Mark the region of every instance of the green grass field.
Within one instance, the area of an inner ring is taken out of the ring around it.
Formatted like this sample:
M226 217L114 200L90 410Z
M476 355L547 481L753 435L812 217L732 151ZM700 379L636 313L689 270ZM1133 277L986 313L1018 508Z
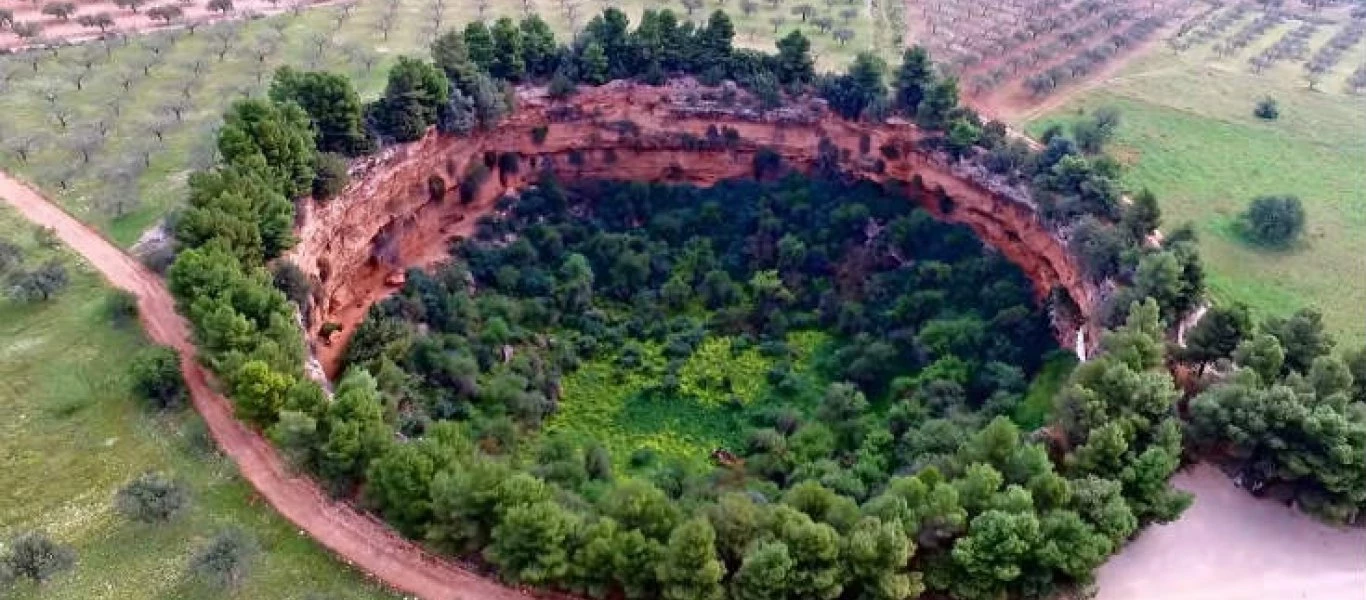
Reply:
M34 182L79 217L103 229L120 244L130 245L182 199L187 173L213 163L213 132L226 106L237 97L264 93L274 69L282 65L329 70L353 76L365 98L379 94L388 65L399 54L427 55L427 46L437 33L432 0L365 0L349 10L336 6L186 31L156 33L117 41L0 57L0 146L0 167ZM738 7L708 3L693 16L700 21L715 8L726 8L736 23L736 44L771 50L772 40L797 27L807 31L822 68L842 67L856 52L877 46L889 60L895 55L895 36L888 33L888 19L878 4L840 2L833 5L818 4L813 19L823 15L854 32L854 40L841 44L791 13L788 5L763 2L748 16ZM580 26L609 3L599 0L579 4L572 23L561 2L537 0L531 2L566 41L573 26ZM440 32L479 16L477 0L446 0ZM642 9L667 7L684 15L683 4L669 0L631 0L613 3L637 20ZM483 18L522 15L522 2L489 2ZM838 14L852 7L859 15L846 23ZM783 18L775 33L770 19ZM382 24L391 24L386 38Z
M1073 100L1060 110L1026 125L1032 133L1105 104L1121 108L1124 120L1109 151L1127 165L1126 181L1131 190L1147 186L1159 196L1167 227L1188 221L1196 224L1209 273L1209 287L1216 302L1244 301L1260 316L1314 306L1322 310L1330 327L1343 343L1359 344L1366 336L1366 319L1361 298L1366 298L1366 135L1366 98L1345 94L1346 75L1366 60L1366 43L1357 44L1314 90L1309 90L1299 62L1285 61L1257 76L1247 69L1247 58L1273 42L1290 25L1282 25L1242 52L1223 59L1213 53L1209 44L1178 54L1164 48L1136 60L1115 78ZM1234 220L1253 197L1265 194L1297 194L1303 201L1309 218L1302 244L1285 251L1262 250L1246 244L1234 231ZM1281 109L1280 119L1266 122L1251 115L1255 102L1266 95L1277 99ZM1327 26L1310 41L1310 53L1337 27Z
M257 500L232 463L214 452L202 424L190 409L172 415L149 412L131 393L127 373L131 356L147 343L136 326L114 326L107 317L105 304L109 291L94 272L67 251L39 248L18 215L6 207L0 207L0 238L25 247L29 267L58 255L71 274L71 287L50 302L23 304L0 298L0 408L7 416L0 428L0 541L24 530L39 529L77 548L76 568L39 588L23 582L3 598L66 599L304 598L314 592L325 598L393 598L340 564ZM259 540L263 550L242 588L226 595L186 577L189 556L216 531L229 525L245 528ZM127 481L146 470L159 470L184 479L192 489L193 507L168 525L152 526L131 523L111 510L113 495Z

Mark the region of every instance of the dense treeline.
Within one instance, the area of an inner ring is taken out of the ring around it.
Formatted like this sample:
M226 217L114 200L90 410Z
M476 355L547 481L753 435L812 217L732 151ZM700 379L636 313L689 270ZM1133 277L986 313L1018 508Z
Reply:
M1190 334L1184 358L1202 365L1218 364L1207 388L1190 402L1190 431L1193 443L1206 454L1230 466L1245 488L1290 502L1325 520L1338 523L1355 521L1366 507L1366 348L1355 349L1342 357L1332 355L1334 341L1324 331L1320 314L1311 309L1301 310L1286 318L1268 318L1254 329L1244 306L1215 307Z
M400 528L457 552L479 551L510 580L606 595L618 589L632 597L859 597L906 598L930 588L963 599L1040 593L1086 581L1095 567L1142 523L1172 519L1185 501L1164 484L1179 458L1180 437L1172 409L1176 392L1163 367L1156 306L1137 310L1132 326L1112 339L1134 358L1096 363L1097 375L1075 382L1074 457L1056 468L1043 443L1030 442L1008 418L1049 342L1045 318L1031 306L1028 283L1015 268L984 249L968 230L937 223L898 194L794 178L772 185L733 182L710 189L598 182L566 192L550 181L526 193L455 249L458 260L430 276L411 270L403 293L375 306L348 348L349 373L337 401L350 403L358 386L392 416L369 415L367 424L390 420L420 441L379 448L364 473L364 496ZM529 444L517 437L532 432L556 409L559 376L584 361L608 358L622 369L638 369L641 344L660 343L671 362L648 393L683 401L676 369L707 335L740 336L781 359L769 375L769 398L737 398L751 427L738 459L701 473L639 467L616 473L601 447L552 436ZM833 333L830 360L817 368L837 382L821 388L785 361L784 334L813 326ZM297 445L292 451L347 486L363 473L329 467L337 454L325 444L320 451ZM1131 414L1144 425L1116 439L1107 428ZM1117 371L1143 381L1132 389L1107 385ZM281 422L328 417L282 413Z
M1175 389L1164 368L1163 326L1195 304L1204 288L1198 258L1186 232L1149 241L1161 217L1148 194L1122 203L1113 162L1096 154L1093 130L1054 135L1038 153L957 105L956 81L937 75L921 49L909 49L890 89L880 60L863 55L842 75L816 76L805 40L793 33L771 55L733 48L730 21L719 12L700 28L665 11L647 13L633 31L620 11L608 9L569 45L559 45L539 18L474 25L437 39L431 61L400 58L380 99L363 104L344 77L282 70L266 99L241 100L230 108L219 135L220 166L191 176L189 204L174 226L180 252L167 277L207 361L230 392L239 413L342 493L357 492L399 529L453 553L480 554L510 580L566 588L597 596L693 598L909 598L927 589L964 599L1038 595L1079 582L1143 524L1175 518L1188 500L1166 486L1182 448ZM545 184L479 227L481 236L457 248L458 261L430 276L414 271L402 295L377 307L348 350L350 369L331 397L302 375L303 345L293 305L307 302L307 283L286 265L265 266L292 245L293 199L344 184L343 159L419 136L431 125L454 135L492 126L515 105L512 83L548 81L553 95L623 76L652 81L675 73L739 80L757 96L779 103L783 92L815 90L845 117L877 119L898 112L939 133L927 146L1031 189L1044 217L1069 235L1093 278L1128 283L1113 295L1103 355L1079 368L1058 401L1060 423L1028 437L1006 418L1046 347L1046 327L1018 273L969 239L874 189L792 179L773 187L737 183L713 191L609 183L571 194ZM766 398L736 398L748 432L738 457L707 473L658 468L616 472L617 461L600 447L559 437L527 438L560 402L558 379L581 361L609 359L630 370L647 344L672 354L652 393L676 393L669 369L708 335L758 347L775 362ZM1236 381L1271 412L1285 387L1317 419L1326 404L1341 420L1288 419L1273 432L1197 420L1201 440L1233 439L1263 480L1293 482L1307 507L1345 519L1341 496L1360 504L1359 489L1340 454L1359 440L1362 359L1348 361L1348 375L1301 349L1312 327L1293 319L1264 325L1287 355L1272 377ZM820 388L797 374L782 334L806 328L833 332ZM1271 343L1253 337L1239 365L1268 367ZM1272 435L1303 436L1298 456L1282 454ZM1346 430L1343 443L1319 444L1319 422ZM1325 459L1343 462L1342 472L1305 469Z

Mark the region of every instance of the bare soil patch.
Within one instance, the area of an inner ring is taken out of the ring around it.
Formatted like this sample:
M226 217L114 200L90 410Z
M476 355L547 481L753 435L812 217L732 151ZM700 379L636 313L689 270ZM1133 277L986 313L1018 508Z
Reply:
M1215 467L1201 463L1173 477L1174 486L1195 493L1195 502L1177 522L1149 528L1099 570L1097 600L1258 600L1269 599L1360 600L1366 596L1366 530L1333 528L1281 504L1257 499L1235 485Z

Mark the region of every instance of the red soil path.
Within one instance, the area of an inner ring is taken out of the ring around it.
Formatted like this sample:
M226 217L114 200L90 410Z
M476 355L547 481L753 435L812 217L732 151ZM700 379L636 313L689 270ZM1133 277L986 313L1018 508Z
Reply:
M0 173L0 196L32 223L54 228L58 237L81 255L112 284L137 296L142 325L154 342L175 348L181 355L183 372L195 406L221 450L237 464L243 477L280 514L347 563L399 591L430 600L527 600L530 595L504 586L425 551L369 515L329 498L312 479L294 474L271 444L258 433L235 419L230 401L213 388L209 373L197 362L187 323L176 313L173 299L160 278L95 231L44 198L38 192L4 173Z

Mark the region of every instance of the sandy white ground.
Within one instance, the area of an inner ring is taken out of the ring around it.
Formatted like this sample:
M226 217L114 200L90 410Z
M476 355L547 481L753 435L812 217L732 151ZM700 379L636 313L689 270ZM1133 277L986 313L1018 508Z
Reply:
M1331 528L1276 502L1259 500L1236 486L1216 468L1202 463L1176 475L1173 484L1195 494L1195 502L1177 522L1149 528L1100 569L1098 574L1099 600L1366 600L1366 530Z

